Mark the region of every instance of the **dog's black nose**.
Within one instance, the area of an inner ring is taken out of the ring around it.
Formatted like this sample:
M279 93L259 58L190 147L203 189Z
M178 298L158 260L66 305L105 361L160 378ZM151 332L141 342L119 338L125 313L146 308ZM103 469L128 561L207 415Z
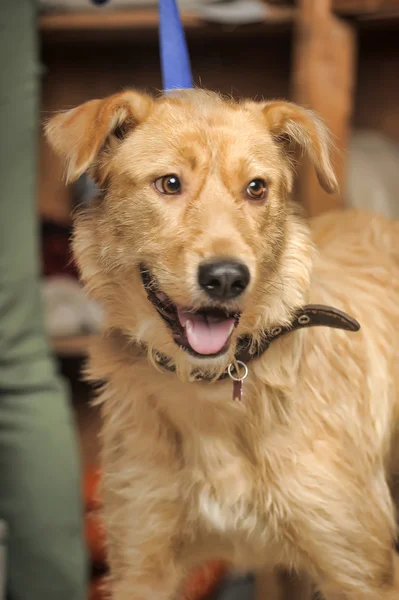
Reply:
M198 276L198 281L200 286L212 300L230 300L235 298L242 294L248 285L250 280L250 275L249 270L246 265L240 262L224 259L221 259L210 262L204 263L199 267Z

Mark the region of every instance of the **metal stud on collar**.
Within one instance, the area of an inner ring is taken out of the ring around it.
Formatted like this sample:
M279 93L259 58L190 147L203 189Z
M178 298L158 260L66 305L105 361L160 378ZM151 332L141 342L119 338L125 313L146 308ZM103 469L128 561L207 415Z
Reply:
M298 323L302 325L307 325L310 321L310 317L307 315L302 315L298 317Z
M272 337L273 336L277 336L281 334L282 332L282 327L276 327L271 330Z

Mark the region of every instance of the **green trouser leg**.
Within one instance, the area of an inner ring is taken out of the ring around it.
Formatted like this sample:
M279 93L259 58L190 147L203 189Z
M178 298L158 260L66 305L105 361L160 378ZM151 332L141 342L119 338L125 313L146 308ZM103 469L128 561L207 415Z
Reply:
M45 337L41 309L35 193L39 77L35 33L35 3L31 0L1 0L0 17L0 518L7 522L9 530L8 547L8 596L13 600L83 600L86 596L86 559L82 533L82 509L77 448L66 391L58 375Z

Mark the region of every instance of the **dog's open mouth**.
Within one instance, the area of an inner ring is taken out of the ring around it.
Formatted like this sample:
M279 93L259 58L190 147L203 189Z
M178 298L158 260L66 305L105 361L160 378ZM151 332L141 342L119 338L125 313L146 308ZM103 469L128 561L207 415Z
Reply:
M141 277L149 300L171 330L176 344L191 354L198 357L216 357L223 354L229 349L232 334L239 321L240 313L227 311L217 308L204 306L198 310L177 306L170 299L159 287L148 269L141 267Z

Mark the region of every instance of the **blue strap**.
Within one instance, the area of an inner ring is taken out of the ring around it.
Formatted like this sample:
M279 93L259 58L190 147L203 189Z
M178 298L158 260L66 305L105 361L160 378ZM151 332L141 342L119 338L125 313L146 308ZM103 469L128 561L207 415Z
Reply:
M177 5L176 0L159 0L159 8L160 24L159 28L161 61L163 84L163 88L165 92L175 89L189 89L193 87L193 83L189 55L184 31Z

